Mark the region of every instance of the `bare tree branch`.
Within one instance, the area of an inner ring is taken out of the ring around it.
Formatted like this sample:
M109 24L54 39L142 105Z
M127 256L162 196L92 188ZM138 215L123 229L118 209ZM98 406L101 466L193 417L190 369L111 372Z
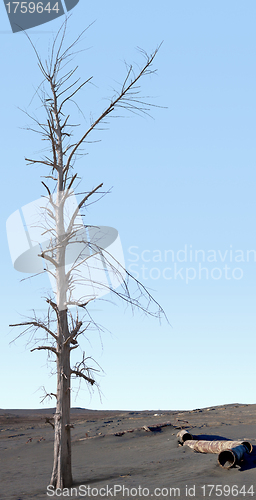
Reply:
M147 62L137 76L133 78L130 84L126 85L132 70L132 65L130 68L127 75L121 90L120 94L113 100L112 100L110 104L102 114L95 120L91 126L74 146L68 158L66 165L66 169L68 170L72 159L77 150L87 137L97 125L103 121L107 115L109 115L122 100L129 91L138 81L143 75L147 74L150 66L151 66L154 59L160 47L160 45L153 53L151 56L147 56Z
M49 423L52 427L54 430L54 425L47 416L46 418L45 416L45 423ZM56 396L57 399L57 395L56 395L52 393L49 394L47 394L41 402L43 402L45 398L46 399L48 397L50 397L52 395Z
M90 81L92 80L92 77L90 77L84 82L70 95L63 100L59 108L59 113L61 113L61 110L64 104L74 96L82 87ZM69 87L70 88L78 82L76 82ZM65 92L69 89L64 89L66 90L62 92Z
M71 370L71 374L73 374L77 376L78 377L82 378L92 385L96 384L95 383L95 380L85 375L81 371L75 370Z
M82 321L77 321L77 325L76 326L71 332L68 338L65 340L64 345L74 342L76 345L78 341L74 340L76 336L77 336L80 329L83 323ZM88 327L87 325L86 329Z
M42 181L40 182L43 184L47 191L49 195L50 197L51 195L51 194L50 190L46 184Z
M35 348L34 348L30 350L32 352L36 350L48 350L52 352L57 355L58 355L58 354L55 348L54 348L50 346L40 346Z
M70 221L69 225L67 229L67 233L71 232L75 219L76 218L78 214L80 209L91 195L93 194L104 185L101 183L82 199L77 208L73 214Z
M41 328L45 330L48 333L57 341L58 339L58 337L45 325L39 321L27 321L29 322L25 322L16 324L11 324L8 326L12 327L29 326L33 326L37 328Z

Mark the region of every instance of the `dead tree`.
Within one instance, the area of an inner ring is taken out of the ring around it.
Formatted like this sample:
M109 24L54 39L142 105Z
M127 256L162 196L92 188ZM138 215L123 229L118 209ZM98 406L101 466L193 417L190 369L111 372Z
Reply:
M115 95L108 106L81 136L79 140L72 143L72 126L69 121L70 117L66 110L69 103L83 86L89 82L90 78L81 83L74 77L77 67L67 71L66 66L73 54L73 50L81 35L68 48L64 49L66 25L66 21L59 31L53 43L49 59L44 63L37 50L30 40L36 55L38 64L44 79L44 86L37 91L45 110L45 122L35 120L43 139L48 142L50 154L39 159L26 158L29 164L39 164L48 169L44 185L47 194L43 199L41 228L43 232L48 234L48 244L41 248L39 255L44 262L44 269L55 284L54 296L45 297L49 308L46 319L39 319L37 315L25 322L13 325L23 327L22 335L28 328L33 332L39 330L44 332L47 344L38 345L31 350L47 350L50 356L54 356L56 360L57 386L56 397L56 411L54 421L54 456L51 483L56 489L72 486L70 404L71 378L76 377L83 379L92 387L95 383L93 368L88 366L89 360L85 356L71 368L70 352L78 347L80 336L94 323L87 309L88 302L97 299L97 287L104 287L133 307L137 307L149 314L160 317L164 312L143 285L131 276L121 263L101 243L101 237L97 238L98 228L86 226L81 222L80 210L102 189L102 182L85 194L77 205L70 203L74 197L73 189L77 176L73 169L76 157L92 132L120 107L135 113L148 113L151 105L140 96L139 82L142 77L153 72L152 65L158 49L149 56L143 53L146 59L143 67L135 74L132 66L128 67L126 76L120 90ZM81 266L89 270L89 260L93 254L94 265L105 266L114 277L119 286L112 286L110 282L101 283L101 278L95 279L87 271L87 286L90 280L91 291L96 289L96 293L83 294L77 297L75 291L77 283L85 279L80 271ZM67 255L72 245L76 248L76 258L67 264ZM130 292L130 280L137 286L134 294ZM89 239L86 235L89 229L95 235ZM78 311L88 315L81 319ZM53 327L53 315L57 328ZM69 204L68 217L66 208Z

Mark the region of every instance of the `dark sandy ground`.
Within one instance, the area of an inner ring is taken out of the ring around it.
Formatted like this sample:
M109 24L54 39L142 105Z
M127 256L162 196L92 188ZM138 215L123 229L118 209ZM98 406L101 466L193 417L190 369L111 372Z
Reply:
M53 453L53 428L45 422L45 417L52 417L53 410L0 410L0 500L41 500L63 498L127 498L131 499L152 498L179 498L183 500L190 498L198 499L207 498L245 499L256 498L256 405L233 404L189 411L145 411L141 412L115 411L94 411L79 409L72 409L72 439L74 488L72 493L64 491L62 497L47 490L51 473ZM240 466L227 470L220 467L217 460L217 455L196 453L186 446L178 446L176 435L180 428L188 429L191 434L198 435L200 439L216 439L249 440L254 447L252 454L247 454ZM147 431L140 428L164 423L171 422L166 426ZM122 434L122 430L139 429L132 432Z

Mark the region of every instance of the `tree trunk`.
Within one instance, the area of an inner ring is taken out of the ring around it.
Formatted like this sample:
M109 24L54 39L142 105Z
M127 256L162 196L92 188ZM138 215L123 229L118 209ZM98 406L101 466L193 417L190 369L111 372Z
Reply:
M64 212L64 193L62 189L62 170L59 177L55 216L56 225L57 245L56 259L57 263L56 274L57 308L58 339L57 344L57 400L55 418L54 453L54 459L52 475L50 484L57 488L71 487L72 483L71 454L70 406L70 384L71 380L70 357L70 343L67 341L69 334L66 300L68 287L65 269L65 258L67 243L65 237Z
M72 483L71 454L71 441L70 418L70 354L69 345L64 345L63 342L57 357L57 403L55 416L54 443L54 459L52 475L50 484L57 488L71 487ZM63 333L67 328L67 310L60 312L63 327Z

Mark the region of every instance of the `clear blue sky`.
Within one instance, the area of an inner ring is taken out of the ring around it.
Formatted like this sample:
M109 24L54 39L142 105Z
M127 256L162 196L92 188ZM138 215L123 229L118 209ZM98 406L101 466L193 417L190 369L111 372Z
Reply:
M68 29L67 42L71 42L86 26L95 21L80 44L86 50L75 57L82 80L92 76L94 85L86 86L77 99L85 117L79 116L74 105L70 110L81 123L81 132L102 111L125 74L124 61L141 64L143 60L136 46L151 52L164 40L155 62L158 74L142 80L142 94L152 96L152 101L169 109L154 108L153 119L126 114L124 118L110 120L109 130L96 133L93 138L102 141L86 146L87 155L77 162L77 170L82 178L81 187L86 191L103 181L105 190L113 186L112 193L88 209L88 223L112 226L119 230L127 266L154 294L165 310L172 326L124 309L122 304L96 303L90 308L95 318L110 331L103 334L101 341L95 333L83 345L88 355L94 356L106 373L99 382L103 393L102 404L96 391L91 397L83 383L79 394L73 393L73 405L99 409L190 409L228 403L255 403L255 369L254 364L256 317L255 311L256 259L253 249L256 254L255 213L256 112L255 25L256 6L254 1L190 1L128 2L87 2L81 0L73 10ZM0 366L2 383L0 408L34 408L40 406L41 385L51 392L55 392L55 377L50 375L51 367L44 352L31 353L24 337L9 345L16 333L7 326L20 321L34 309L44 312L43 296L48 285L47 277L19 282L25 276L12 269L4 224L11 213L44 194L40 176L46 173L42 167L26 166L24 157L39 156L43 146L38 136L21 128L32 123L18 108L22 108L35 115L40 112L38 98L31 99L41 79L32 48L23 34L12 34L3 3L0 4L1 72L1 153L2 175L1 216L1 357ZM28 31L41 54L46 58L49 42L61 23L60 19Z

